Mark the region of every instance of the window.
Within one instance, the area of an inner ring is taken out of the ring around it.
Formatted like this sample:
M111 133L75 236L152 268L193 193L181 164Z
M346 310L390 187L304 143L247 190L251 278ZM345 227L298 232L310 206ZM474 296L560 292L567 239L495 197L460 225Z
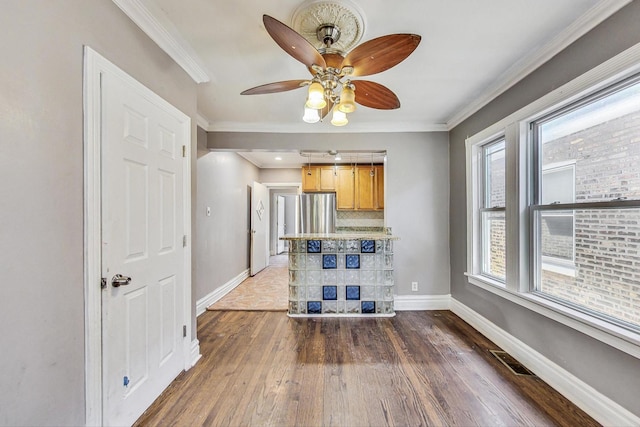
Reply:
M532 127L534 185L531 222L533 241L533 253L534 290L544 296L611 321L629 325L640 329L640 167L640 78L634 78L605 89L533 122Z
M481 273L500 281L505 281L506 258L505 221L505 140L502 138L495 141L490 142L482 147L482 183L483 195L480 205L480 210L482 234L482 266Z
M520 305L565 324L639 358L640 350L640 44L634 52L636 64L630 66L629 55L615 58L534 102L475 135L467 138L467 275L469 282Z

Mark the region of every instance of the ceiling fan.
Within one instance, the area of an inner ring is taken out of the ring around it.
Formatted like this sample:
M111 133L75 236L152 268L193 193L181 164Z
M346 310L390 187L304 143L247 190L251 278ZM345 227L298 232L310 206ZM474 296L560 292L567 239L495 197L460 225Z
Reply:
M372 75L393 67L408 57L416 48L421 40L421 36L413 34L391 34L373 39L359 45L347 52L332 47L340 39L341 29L334 23L320 23L316 29L316 36L323 46L317 50L307 39L291 28L274 18L265 14L263 20L266 30L276 43L287 53L306 66L311 73L311 79L301 80L289 80L265 84L243 91L241 95L267 94L287 91L308 86L308 93L303 120L310 123L317 122L333 110L332 125L341 126L348 124L346 114L355 111L356 103L366 107L384 110L396 109L400 107L400 100L391 90L380 84L366 80L354 80L350 78Z

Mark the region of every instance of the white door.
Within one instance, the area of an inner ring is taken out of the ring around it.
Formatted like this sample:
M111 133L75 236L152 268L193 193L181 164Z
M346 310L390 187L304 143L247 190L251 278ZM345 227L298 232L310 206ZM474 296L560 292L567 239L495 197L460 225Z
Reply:
M281 237L285 235L285 196L278 196L277 199L277 254L281 254L285 249L285 244L284 240L280 240L280 236Z
M265 268L268 264L269 250L268 252L269 204L269 192L266 186L254 181L251 193L251 276L253 276Z
M183 168L182 145L187 144L178 112L170 114L116 76L105 73L102 84L102 275L107 281L102 293L103 425L131 425L185 367L183 346L184 302L184 260L183 237L184 233ZM112 279L120 274L124 276L119 287Z

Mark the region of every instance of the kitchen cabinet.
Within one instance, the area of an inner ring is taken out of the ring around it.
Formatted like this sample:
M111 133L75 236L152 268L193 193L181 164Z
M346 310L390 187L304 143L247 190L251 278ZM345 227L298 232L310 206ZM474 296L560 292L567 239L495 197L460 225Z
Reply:
M355 172L354 168L350 166L346 167L339 166L337 172L336 195L336 206L338 210L351 210L355 209Z
M356 170L355 185L356 189L355 210L379 210L384 209L384 169L380 164L375 166L359 166Z
M333 166L327 165L313 165L311 166L303 167L301 172L302 174L302 192L331 192L336 191L336 174Z

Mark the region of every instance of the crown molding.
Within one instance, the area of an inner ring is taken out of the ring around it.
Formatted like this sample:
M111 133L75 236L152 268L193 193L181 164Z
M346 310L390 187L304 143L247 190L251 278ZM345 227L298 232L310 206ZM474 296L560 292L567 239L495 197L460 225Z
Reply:
M205 116L198 112L197 115L196 120L197 126L208 132L210 127L210 122Z
M112 0L130 19L179 65L183 68L196 83L205 83L212 80L202 62L190 45L185 41L171 22L167 19L162 19L162 14L158 11L153 11L143 4L141 0Z
M534 53L517 62L494 80L493 84L480 94L477 99L455 114L448 120L446 126L449 131L461 123L538 68L575 41L633 0L601 0L548 43Z

